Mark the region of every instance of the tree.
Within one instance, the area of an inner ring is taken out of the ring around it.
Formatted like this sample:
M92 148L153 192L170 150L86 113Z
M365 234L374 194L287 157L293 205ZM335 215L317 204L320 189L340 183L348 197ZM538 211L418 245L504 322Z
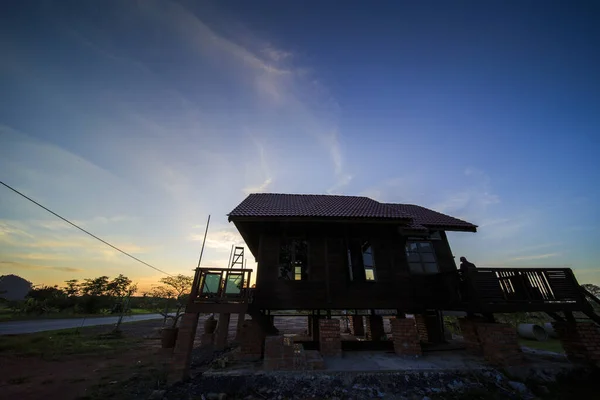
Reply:
M71 280L65 281L66 286L63 289L66 294L70 297L75 297L80 295L81 293L81 286L78 280L77 279L73 279Z
M94 279L86 279L81 285L81 290L83 295L98 296L103 296L107 294L109 280L108 276L101 276Z
M184 309L193 281L193 277L180 274L173 277L167 277L160 279L161 285L153 287L151 291L151 296L155 299L154 307L165 319L172 319L172 328L176 327L179 319L182 315L182 310ZM174 299L175 312L174 316L169 314L169 306ZM165 300L164 302L160 301L161 299Z
M593 295L597 297L600 297L600 287L594 284L583 284L581 286Z

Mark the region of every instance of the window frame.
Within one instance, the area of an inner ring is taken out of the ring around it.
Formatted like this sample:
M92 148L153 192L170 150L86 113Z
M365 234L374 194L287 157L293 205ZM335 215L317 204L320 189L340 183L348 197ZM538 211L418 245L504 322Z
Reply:
M365 240L361 247L361 255L362 267L365 272L365 282L377 282L376 264L373 243L371 240ZM367 249L369 250L369 254L371 259L371 265L367 267L365 263L365 255L366 251L362 249L366 243L368 245ZM367 271L371 271L373 276L373 280L368 278Z
M280 280L298 282L307 280L307 273L310 260L309 242L307 238L299 236L286 237L281 238L280 242L278 260L278 279ZM297 253L297 246L293 245L294 241L305 242L305 263L300 265L295 265ZM286 246L289 252L289 270L287 275L282 275L282 265L285 264L281 262L282 246ZM297 272L299 267L301 271Z
M405 250L408 269L412 275L434 275L440 273L440 267L432 240L408 240L405 245ZM428 244L431 251L421 251L421 244ZM425 265L431 265L435 265L435 272L428 272ZM420 261L411 261L411 255L418 255ZM416 244L417 251L411 251L408 247L412 244ZM423 255L432 255L433 261L427 260L424 259ZM418 264L419 266L419 271L416 271L413 267Z

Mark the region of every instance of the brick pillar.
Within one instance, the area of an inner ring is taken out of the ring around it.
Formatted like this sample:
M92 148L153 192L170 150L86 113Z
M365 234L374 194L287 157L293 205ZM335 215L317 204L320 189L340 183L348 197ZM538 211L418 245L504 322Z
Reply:
M400 319L394 318L389 321L391 322L392 334L394 345L394 349L397 355L418 356L422 355L422 351L420 343L419 333L417 327L417 323L415 319L411 318L404 318Z
M477 332L477 325L475 320L468 318L459 318L459 326L465 342L466 348L468 352L474 355L482 355L483 351Z
M238 356L241 361L257 361L261 359L265 337L258 323L252 320L245 320L242 325L239 332L240 351Z
M467 349L471 354L482 355L490 363L494 365L507 366L517 366L525 363L524 356L518 342L518 336L515 328L509 324L491 323L469 318L460 318L459 323Z
M369 315L367 321L367 338L373 341L381 341L381 339L385 334L383 322L383 317L378 315Z
M516 328L509 324L476 322L477 334L483 351L483 355L486 360L492 364L503 366L517 366L525 363L525 359L519 344Z
M263 365L265 370L292 370L294 365L294 349L293 344L288 341L283 335L278 335L274 336L266 336L265 341L264 363Z
M429 337L427 329L426 319L424 315L418 314L416 314L414 319L415 319L416 324L419 337L420 341L423 342L429 342Z
M600 329L595 323L589 322L580 322L576 323L570 322L553 322L553 326L562 344L568 359L572 362L579 362L589 364L596 364L600 363Z
M319 325L319 336L320 352L322 356L341 356L342 354L341 346L340 323L339 319L321 319Z
M364 324L364 320L363 316L356 315L348 317L350 318L350 325L351 333L355 336L364 336L365 334Z
M227 345L227 339L229 327L230 317L231 314L227 313L220 313L219 315L216 335L215 346L217 350L224 350Z
M235 340L238 341L240 340L240 335L243 324L244 326L245 318L245 313L239 313L238 316L236 331L236 335Z
M180 323L178 335L175 347L171 361L171 369L169 375L169 381L176 381L188 379L191 362L191 353L193 349L196 332L198 324L199 314L197 313L185 313L182 318Z

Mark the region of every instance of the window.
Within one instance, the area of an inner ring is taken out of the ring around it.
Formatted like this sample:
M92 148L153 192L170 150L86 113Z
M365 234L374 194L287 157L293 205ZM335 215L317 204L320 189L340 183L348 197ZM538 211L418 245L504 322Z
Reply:
M364 280L369 281L376 281L375 264L372 245L369 241L355 240L353 239L348 242L347 254L349 275L350 281L356 280L360 281ZM363 272L360 270L364 270L364 279L363 276Z
M435 274L439 272L439 270L432 243L425 241L411 241L406 243L406 251L407 259L410 271L414 274Z
M297 281L305 279L308 257L308 245L306 240L298 239L289 239L282 242L280 249L279 260L279 278L287 280L297 280Z
M373 256L372 245L368 242L363 243L361 250L362 254L363 266L365 270L365 277L367 281L375 281L375 265Z

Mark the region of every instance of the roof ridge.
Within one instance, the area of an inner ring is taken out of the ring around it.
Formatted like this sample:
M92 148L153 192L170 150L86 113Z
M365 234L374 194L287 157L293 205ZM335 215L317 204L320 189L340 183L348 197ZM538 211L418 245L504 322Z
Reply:
M371 198L366 196L356 195L349 195L329 194L307 193L292 193L270 192L258 192L254 193L249 193L248 195L270 195L293 196L308 196L331 197L344 197L363 198L371 200L377 202L377 201ZM379 202L377 203L384 204Z

